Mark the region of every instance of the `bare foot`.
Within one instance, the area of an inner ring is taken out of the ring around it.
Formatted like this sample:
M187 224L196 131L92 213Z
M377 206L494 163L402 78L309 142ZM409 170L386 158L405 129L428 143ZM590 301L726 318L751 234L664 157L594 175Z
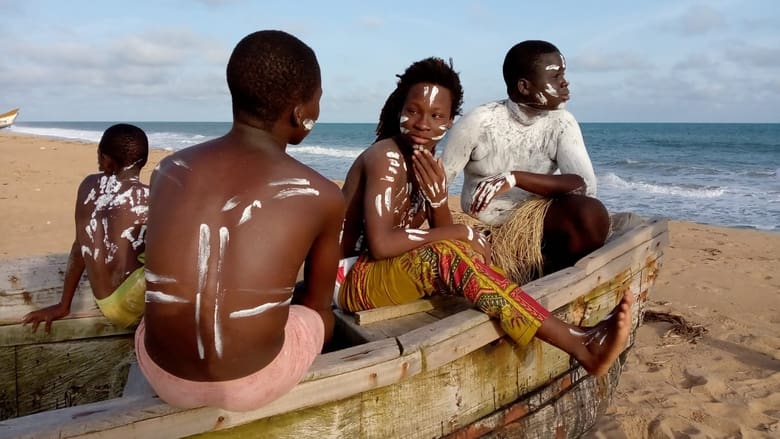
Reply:
M635 300L633 293L627 291L619 303L605 319L595 326L585 329L584 333L576 334L582 337L582 343L585 349L580 350L575 356L582 366L592 375L599 376L606 374L619 355L625 348L631 329L631 307Z

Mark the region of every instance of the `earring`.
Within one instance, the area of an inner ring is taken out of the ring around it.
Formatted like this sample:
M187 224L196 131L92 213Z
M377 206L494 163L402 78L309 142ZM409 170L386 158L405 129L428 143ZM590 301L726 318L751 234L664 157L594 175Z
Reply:
M315 124L315 121L311 119L307 118L303 120L302 124L305 130L307 131L311 131L313 128Z

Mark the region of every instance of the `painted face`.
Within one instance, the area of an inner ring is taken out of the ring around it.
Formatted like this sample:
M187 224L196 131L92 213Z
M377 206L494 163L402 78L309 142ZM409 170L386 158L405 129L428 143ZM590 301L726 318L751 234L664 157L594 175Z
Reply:
M417 83L410 88L399 119L401 135L412 145L420 145L431 150L443 138L447 130L451 127L452 119L451 111L452 99L450 90L442 86L429 83Z
M527 94L525 103L536 108L548 110L552 110L562 108L564 102L568 101L570 96L568 88L569 84L565 77L566 64L563 55L557 52L542 54L535 66L535 70L527 80Z

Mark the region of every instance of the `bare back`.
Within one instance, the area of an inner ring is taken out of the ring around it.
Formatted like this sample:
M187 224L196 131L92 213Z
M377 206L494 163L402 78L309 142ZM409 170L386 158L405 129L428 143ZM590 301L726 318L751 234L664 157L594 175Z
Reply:
M149 188L140 182L137 177L121 179L114 175L94 174L85 178L79 188L75 209L76 239L81 251L89 281L96 299L102 299L111 295L130 273L143 265L137 258L145 250L144 241L147 219Z
M298 271L304 261L317 256L311 253L330 248L334 251L332 267L317 267L335 276L343 200L337 186L274 146L237 141L228 136L181 151L165 159L153 175L147 246L146 348L150 356L160 367L181 378L199 381L220 381L245 376L262 368L275 358L284 341L284 329ZM333 290L332 280L329 286L315 285L317 291ZM323 306L329 306L329 298L325 297Z

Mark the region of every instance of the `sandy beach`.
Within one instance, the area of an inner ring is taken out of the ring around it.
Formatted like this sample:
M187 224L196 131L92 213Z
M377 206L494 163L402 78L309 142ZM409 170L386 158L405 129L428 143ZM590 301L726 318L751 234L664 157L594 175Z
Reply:
M780 438L780 233L725 228L686 222L671 221L671 239L657 284L650 297L652 304L648 320L640 330L612 405L590 437L619 438ZM68 252L73 239L73 212L76 189L86 174L97 172L96 145L26 136L0 131L0 259ZM151 170L168 152L153 149L141 179L148 183Z

